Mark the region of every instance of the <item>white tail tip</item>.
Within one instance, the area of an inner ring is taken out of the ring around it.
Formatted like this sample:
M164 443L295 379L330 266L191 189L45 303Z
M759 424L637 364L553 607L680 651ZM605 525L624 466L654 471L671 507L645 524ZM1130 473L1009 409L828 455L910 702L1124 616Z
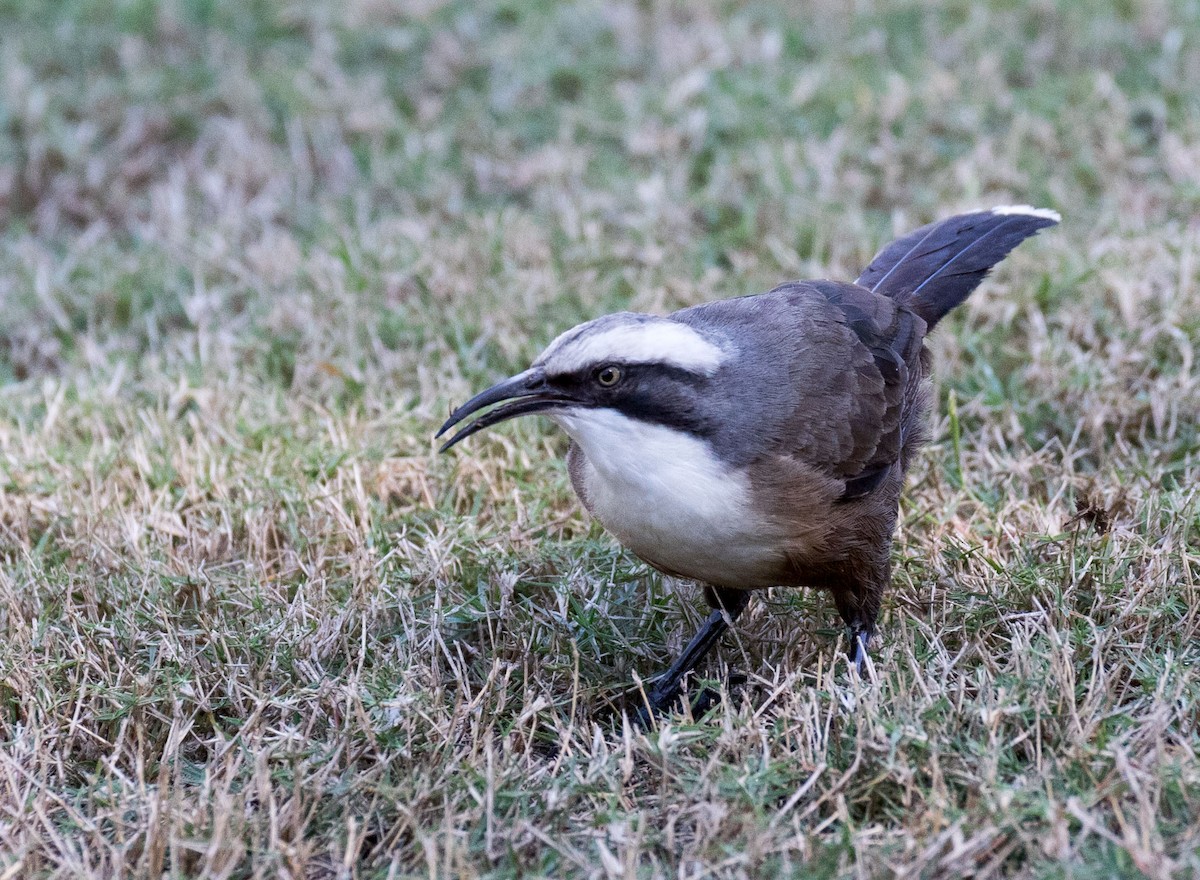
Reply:
M991 208L991 213L998 215L1024 215L1048 219L1057 223L1061 222L1061 215L1052 209L1044 208L1037 208L1027 205L1008 205Z

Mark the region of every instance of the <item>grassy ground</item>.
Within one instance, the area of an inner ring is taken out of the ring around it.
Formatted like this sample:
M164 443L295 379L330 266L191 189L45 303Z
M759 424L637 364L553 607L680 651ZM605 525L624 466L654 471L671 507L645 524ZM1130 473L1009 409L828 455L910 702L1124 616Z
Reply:
M1200 374L1200 6L1193 0L803 4L426 2L1 1L0 33L0 877L855 876L1191 877L1200 872ZM932 342L938 378L936 438L910 480L872 684L855 684L841 656L835 611L821 594L776 590L742 622L720 656L751 679L709 716L641 735L603 713L631 681L657 671L701 618L697 594L636 562L579 512L561 460L565 440L538 421L509 425L439 459L430 438L450 403L519 368L562 328L617 308L663 311L800 277L850 278L891 235L958 209L1017 201L1059 208L1064 225L1022 247Z

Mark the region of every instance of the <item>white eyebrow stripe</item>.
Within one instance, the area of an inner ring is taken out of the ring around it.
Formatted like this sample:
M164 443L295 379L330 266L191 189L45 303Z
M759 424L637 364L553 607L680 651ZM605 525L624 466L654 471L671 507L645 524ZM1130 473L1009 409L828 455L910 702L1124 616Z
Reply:
M609 362L632 363L660 363L711 376L725 359L725 352L694 329L684 324L666 319L616 325L590 332L586 330L576 335L574 330L568 331L553 342L540 359L553 373L568 373Z

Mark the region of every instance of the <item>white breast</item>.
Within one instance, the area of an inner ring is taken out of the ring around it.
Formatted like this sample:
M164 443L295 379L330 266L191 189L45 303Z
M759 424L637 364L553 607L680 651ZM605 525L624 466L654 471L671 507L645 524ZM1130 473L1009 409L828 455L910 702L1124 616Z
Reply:
M593 514L625 545L642 557L667 570L716 585L741 588L769 586L771 573L783 555L778 528L755 514L750 502L750 485L746 473L728 468L704 441L679 431L626 417L613 409L575 409L558 411L549 416L569 433L587 458L581 478Z

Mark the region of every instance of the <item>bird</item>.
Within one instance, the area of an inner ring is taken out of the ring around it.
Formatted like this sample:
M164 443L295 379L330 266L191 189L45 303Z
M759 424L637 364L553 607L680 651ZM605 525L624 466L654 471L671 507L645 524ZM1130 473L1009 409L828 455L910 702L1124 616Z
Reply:
M905 475L917 450L930 438L931 378L926 336L1023 240L1062 220L1055 210L1009 205L955 215L919 228L883 247L853 283L828 280L788 281L767 292L697 304L665 316L626 312L604 315L563 332L523 371L479 393L451 412L436 437L460 427L440 448L441 453L486 428L519 416L543 414L568 434L567 469L582 506L635 555L666 575L699 582L712 612L682 653L643 695L636 719L643 724L670 711L683 694L684 681L746 607L753 592L773 586L827 589L846 627L851 665L862 674L891 572L891 550Z

